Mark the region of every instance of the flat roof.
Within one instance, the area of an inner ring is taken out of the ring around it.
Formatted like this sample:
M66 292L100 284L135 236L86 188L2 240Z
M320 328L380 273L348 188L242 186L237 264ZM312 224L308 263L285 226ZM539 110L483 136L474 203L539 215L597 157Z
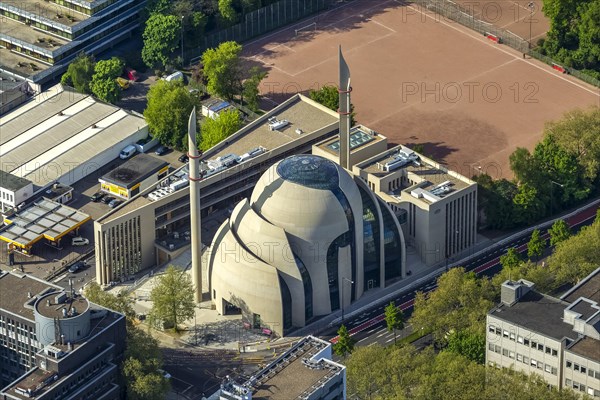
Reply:
M334 112L303 96L297 95L282 104L249 125L243 128L231 137L225 140L227 144L212 154L204 156L203 160L214 159L224 155L233 153L239 156L258 146L264 147L268 152L302 138L302 135L310 134L338 121L338 117ZM98 222L106 222L124 215L152 202L144 196L139 196L125 203L120 207L101 218ZM270 131L268 127L268 119L272 116L290 121L290 125L279 131ZM220 174L216 174L200 182L201 188L210 184L212 178ZM294 132L299 127L304 133L300 135Z
M596 302L598 304L600 304L600 267L593 272L572 288L561 297L561 299L570 303L574 302L576 300L581 297L589 299Z
M112 105L95 100L90 96L78 93L71 89L59 86L42 93L29 102L0 118L0 128L2 132L0 139L0 169L30 180L37 186L44 187L105 151L111 149L116 145L147 126L144 119Z
M594 304L591 300L582 298L577 300L566 308L577 313L581 315L581 320L587 321L591 317L596 314L600 312L600 308L598 304Z
M32 59L21 54L2 47L0 47L0 69L9 71L16 74L20 77L30 78L35 75L50 68L52 66L45 63L40 60ZM36 69L34 71L31 67L31 64L34 64Z
M34 320L33 304L29 307L24 306L29 302L32 303L36 300L36 297L54 291L63 290L60 287L48 282L38 279L26 274L19 274L3 271L0 274L0 309L4 310L11 313L32 321ZM29 293L32 293L32 299L28 298Z
M566 337L574 340L578 334L573 331L572 325L568 324L563 321L563 317L564 311L568 304L562 301L539 293L534 291L530 291L521 298L518 302L511 306L505 304L501 304L489 312L489 315L551 338L559 341Z
M128 189L164 168L170 165L166 162L146 154L141 153L136 155L117 168L109 172L100 178L103 181L124 187Z
M38 47L44 50L51 51L56 51L59 47L69 43L69 41L61 37L49 34L42 30L35 29L31 26L26 25L9 18L4 17L2 20L2 24L0 27L0 33L25 42Z
M59 3L34 0L23 0L14 3L10 3L12 10L16 9L22 12L33 14L37 17L46 19L56 23L71 27L89 18L89 16L73 9L62 6Z
M286 400L299 398L302 394L311 393L315 390L314 386L318 387L337 375L343 368L327 359L311 360L315 355L326 347L327 343L312 337L308 337L302 340L295 346L274 362L269 365L251 378L247 383L253 390L252 399Z
M367 173L380 178L395 173L400 170L406 171L406 176L414 182L409 186L402 186L387 194L394 198L402 192L407 192L409 196L413 190L429 192L442 184L449 183L448 187L449 192L436 196L440 198L450 196L455 192L475 184L465 177L461 179L457 177L458 173L452 173L444 167L436 165L436 163L404 146L398 145L368 160L357 164L358 168ZM412 153L416 154L420 158L415 162L411 162L390 171L384 171L381 166L393 161L400 151ZM419 199L428 203L433 203L426 197L419 197Z
M337 117L319 108L312 104L312 100L299 96L289 104L278 107L265 114L259 119L259 123L239 137L225 141L229 143L223 149L208 158L213 159L228 154L233 153L239 156L259 146L263 146L268 151L287 144L302 137L302 135L314 132L328 125L338 121ZM287 120L291 123L281 130L271 131L268 126L268 118L272 116L276 116L278 120ZM301 134L295 133L296 129L300 129L305 133Z
M0 187L12 191L16 191L25 187L31 184L29 180L22 178L6 172L0 169Z
M36 307L38 312L43 316L54 319L68 319L74 317L69 313L75 309L78 316L89 308L89 302L82 296L71 297L67 295L65 301L57 304L54 300L55 296L49 295L45 297L51 302L48 305L45 300L38 302ZM65 317L63 314L63 308L65 311Z
M36 202L29 207L17 212L15 215L5 219L9 223L0 229L0 240L14 244L20 247L27 247L44 238L54 242L91 219L89 215L75 209L56 202L44 198Z
M351 152L358 149L363 146L373 142L385 140L382 136L373 131L361 126L356 126L350 129L350 140L349 140ZM335 135L337 136L319 144L319 148L327 151L335 155L339 155L339 148L340 146L339 135Z
M570 345L567 349L568 351L600 363L600 340L597 340L590 337L585 337L576 341Z

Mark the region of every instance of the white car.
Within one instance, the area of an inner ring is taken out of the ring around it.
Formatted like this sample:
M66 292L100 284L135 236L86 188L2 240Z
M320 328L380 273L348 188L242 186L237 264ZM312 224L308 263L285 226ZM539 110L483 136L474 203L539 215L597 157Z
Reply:
M87 238L79 237L75 237L77 238L73 238L71 243L73 247L74 246L84 246L89 244L89 240Z

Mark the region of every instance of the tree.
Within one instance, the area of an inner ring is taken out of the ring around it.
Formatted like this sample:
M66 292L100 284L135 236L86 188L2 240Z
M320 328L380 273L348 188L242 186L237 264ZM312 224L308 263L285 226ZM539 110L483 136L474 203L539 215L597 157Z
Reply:
M464 330L460 330L452 333L449 338L447 350L453 352L457 353L471 360L483 365L485 362L485 346L486 342L485 335L479 333L475 333Z
M150 293L150 299L153 303L149 317L151 321L157 322L161 322L165 325L172 326L177 331L179 324L193 317L195 313L195 304L193 295L194 287L190 276L182 270L170 265L162 276L159 277L157 283Z
M239 113L236 109L220 112L219 116L215 119L211 118L206 118L201 126L201 141L199 146L201 150L205 151L209 149L227 138L237 131L241 126L241 122Z
M231 41L222 43L215 49L207 49L202 56L202 63L204 66L204 75L207 80L207 89L210 94L222 97L227 100L232 100L235 96L240 94L242 89L242 83L243 71L241 66L240 57L242 46L235 42Z
M564 284L575 284L595 270L598 266L598 260L600 260L600 219L596 219L592 225L582 228L579 233L557 244L553 254L549 257L548 262L551 270L556 277L557 286Z
M550 245L555 246L559 243L563 241L568 239L571 235L570 226L563 220L561 219L556 221L548 231L550 238Z
M135 316L135 312L133 308L132 301L125 293L120 293L115 296L107 292L103 291L101 287L95 282L93 282L85 288L85 296L89 301L110 309L124 314L130 322Z
M596 0L582 0L578 1L566 0L543 0L543 12L550 20L550 28L541 50L551 57L569 66L580 69L590 69L590 75L600 78L600 44L598 40L600 33L600 3Z
M181 22L179 17L172 15L165 15L158 13L154 13L148 19L142 36L144 43L142 50L142 58L145 64L152 68L158 67L165 68L170 62L174 52L178 48L181 31Z
M123 73L124 63L122 60L117 57L113 57L108 60L102 60L98 61L95 65L94 72L94 78L101 79L109 79L113 80L120 76Z
M233 0L218 0L218 4L219 12L221 16L227 23L232 24L236 22L238 16L237 13L233 7Z
M61 83L74 87L79 92L89 94L91 93L90 84L94 70L95 62L93 56L89 56L82 52L77 55L77 56L69 65L67 70L61 79Z
M396 330L400 330L404 329L404 316L402 310L396 307L393 301L386 306L385 311L385 319L388 331L392 332L393 330L394 336L394 343L396 343Z
M243 84L243 98L246 102L250 109L254 111L259 111L259 102L260 96L259 87L260 83L263 79L267 77L268 73L262 70L258 67L254 67L250 69L250 78L246 79Z
M382 385L385 384L385 375L384 371L385 365L384 361L389 355L385 348L378 345L372 346L358 347L351 355L346 363L347 367L348 381L347 379L348 392L361 399L372 399L377 393ZM372 368L366 368L368 364Z
M194 101L189 92L180 81L165 82L161 80L151 87L147 95L147 107L144 111L144 116L148 124L151 135L155 138L163 145L180 149L187 149L187 125L191 111L194 105Z
M518 190L513 199L515 213L514 218L522 224L530 224L532 223L544 215L545 211L545 207L538 196L538 190L533 186L527 183L519 185Z
M119 99L121 94L121 90L116 81L116 78L120 76L123 71L124 65L123 61L116 57L112 57L110 60L100 60L95 64L94 71L90 85L90 89L95 96L101 100L115 104Z
M339 108L339 95L338 88L334 86L330 85L324 85L321 89L317 90L311 90L309 93L309 97L313 100L319 103L332 110L337 111ZM352 103L350 107L351 115L351 127L356 123L355 117L354 106Z
M495 302L495 294L494 287L488 279L477 279L466 273L465 268L454 268L437 278L438 287L426 297L422 292L417 293L414 305L414 311L410 319L414 332L423 329L431 330L436 342L442 345L446 343L448 335L454 331L470 329L474 332L483 332L485 317Z
M337 355L341 357L345 357L353 352L354 348L354 341L351 337L345 325L342 325L337 332L338 336L338 340L333 346L333 350Z
M577 109L566 113L561 120L546 123L544 130L545 134L552 134L554 139L559 146L574 155L582 169L583 175L588 182L592 183L596 183L600 182L600 135L597 134L600 130L600 107L595 106L586 111Z
M520 255L516 248L510 248L505 255L500 256L500 263L504 269L511 270L517 268L520 264L522 260Z
M531 155L528 149L519 147L509 156L510 167L519 183L527 183L539 188L540 182L544 178L541 173L541 171L536 159Z
M546 246L546 241L541 237L541 233L539 229L535 229L532 233L530 240L527 245L528 249L528 256L530 259L533 258L539 259L541 257Z

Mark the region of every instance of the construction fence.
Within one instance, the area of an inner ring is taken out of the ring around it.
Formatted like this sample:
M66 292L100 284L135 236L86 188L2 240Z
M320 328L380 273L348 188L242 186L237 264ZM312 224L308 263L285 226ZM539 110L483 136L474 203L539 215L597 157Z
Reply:
M306 17L327 9L338 3L338 0L281 0L266 7L256 10L245 15L242 22L227 28L206 35L203 40L203 44L189 52L197 56L191 60L191 63L197 61L204 50L216 47L223 42L230 41L243 42L299 20Z
M558 70L572 75L583 81L595 86L600 87L600 81L597 79L578 70L568 67L563 67L558 63L550 58L534 50L530 50L530 45L528 41L509 31L498 27L474 17L471 10L464 8L450 0L410 0L410 2L420 7L423 12L430 11L450 20L454 21L483 35L498 43L505 44L521 52L544 62Z

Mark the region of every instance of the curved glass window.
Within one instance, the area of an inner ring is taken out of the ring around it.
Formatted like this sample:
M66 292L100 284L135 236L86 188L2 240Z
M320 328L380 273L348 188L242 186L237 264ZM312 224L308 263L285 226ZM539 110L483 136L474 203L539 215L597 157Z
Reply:
M301 259L294 254L294 257L299 269L303 283L305 300L305 322L309 320L313 317L313 294L312 283L310 275L307 269Z
M391 279L396 278L401 276L402 248L401 237L395 223L395 216L393 216L384 203L379 199L378 199L383 218L384 236L385 268L385 278L386 282Z
M279 163L276 169L278 174L284 179L310 188L326 190L326 189L333 190L339 187L339 178L337 165L331 161L319 156L311 155L294 155L283 160Z
M332 311L336 310L340 308L340 304L339 291L342 283L340 283L338 279L339 275L338 273L339 249L349 245L351 241L350 238L350 234L348 231L337 237L330 245L327 251L327 258L326 258L328 278L329 287L330 301Z
M283 278L279 275L279 279L281 290L282 298L283 318L284 330L288 329L292 327L292 300L291 293L287 284Z
M371 197L361 185L357 185L362 198L363 210L363 228L364 264L364 291L368 290L372 288L380 286L380 230L378 216L376 206Z
M357 267L356 264L356 250L355 235L354 216L349 202L342 190L338 187L331 191L336 197L343 209L346 216L347 221L349 229L346 244L340 244L340 248L344 246L349 245L351 246L351 280L356 282ZM351 301L355 301L355 291L351 289Z

